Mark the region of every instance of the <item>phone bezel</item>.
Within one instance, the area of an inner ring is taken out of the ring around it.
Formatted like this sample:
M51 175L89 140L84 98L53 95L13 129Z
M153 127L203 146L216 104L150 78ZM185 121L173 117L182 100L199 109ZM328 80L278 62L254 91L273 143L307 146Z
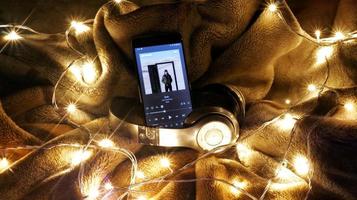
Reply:
M189 93L191 104L191 106L192 112L194 108L193 107L192 95L191 84L189 80L188 72L188 68L184 46L184 44L181 35L178 33L160 33L158 34L143 35L138 37L137 37L132 40L132 49L135 66L135 68L138 84L138 88L140 100L140 102L142 105L143 116L144 116L146 126L149 126L147 120L145 113L144 102L143 103L144 99L142 92L140 80L140 76L138 68L137 58L136 55L135 48L139 48L158 45L170 44L177 43L181 43L182 45L182 49L183 53L184 61L182 61L185 65L185 72L186 74Z

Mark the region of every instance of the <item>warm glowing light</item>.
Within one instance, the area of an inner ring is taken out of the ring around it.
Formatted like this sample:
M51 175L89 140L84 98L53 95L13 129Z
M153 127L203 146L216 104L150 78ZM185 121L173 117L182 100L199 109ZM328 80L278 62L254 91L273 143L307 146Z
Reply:
M293 165L295 169L296 173L302 176L306 176L309 172L309 163L308 159L304 156L300 155L298 155L294 158Z
M277 191L282 191L291 190L303 187L306 183L303 181L295 181L291 182L287 182L281 183L272 182L270 186L270 189Z
M69 70L75 77L77 80L82 80L82 76L81 67L77 65L73 65Z
M276 12L277 10L277 5L274 3L270 3L268 6L268 10L271 12Z
M321 47L317 50L316 55L316 62L317 64L321 64L325 62L329 58L333 55L334 49L332 46L323 46L325 47Z
M72 21L71 24L71 28L75 29L76 34L80 34L86 32L90 30L90 28L82 22L74 21Z
M160 161L161 166L167 168L169 168L171 164L169 159L167 158L161 158Z
M0 173L1 173L9 168L10 164L9 160L6 158L1 158L0 161Z
M290 99L286 99L285 102L285 104L290 104L291 102L291 100Z
M71 162L72 166L75 166L86 160L87 160L91 157L92 153L91 151L87 150L77 150L79 151L75 151L71 156Z
M14 41L24 38L20 36L17 32L13 31L10 32L6 35L4 36L4 40L10 41Z
M114 0L114 2L119 3L120 3L124 0Z
M140 179L145 179L146 178L144 172L140 171L137 171L136 173L136 177Z
M97 80L98 76L97 70L94 63L92 61L88 61L81 64L77 64L73 65L70 69L71 73L74 75L77 80L81 81L81 80L88 84L92 84L93 83Z
M290 178L297 176L287 168L285 166L281 166L277 168L276 171L276 178L281 179L279 180L283 180L292 179Z
M316 38L318 43L320 42L321 31L320 30L316 30L315 33Z
M236 145L236 149L239 159L246 162L251 158L253 152L252 151L246 144L240 143Z
M100 193L98 189L96 188L92 188L94 189L89 190L88 194L87 194L85 199L91 200L95 200L99 197Z
M234 186L235 187L231 187L231 192L236 195L239 195L241 193L240 189L245 190L246 186L247 186L247 182L243 181L234 180L232 183Z
M307 86L307 90L311 92L315 92L317 89L316 85L312 84L310 84Z
M107 190L112 190L114 188L112 184L110 182L106 182L108 183L105 183L104 188Z
M82 75L83 79L85 82L90 84L95 82L97 79L97 71L93 62L85 62L87 63L83 64L81 71L82 71Z
M344 107L347 111L351 112L355 110L355 106L353 102L348 102L344 104Z
M109 139L105 138L107 139L102 139L102 140L98 142L98 145L104 148L107 148L114 147L114 142Z
M73 103L71 103L67 105L66 109L68 113L72 113L76 112L77 108L77 106Z
M136 199L139 200L147 200L147 197L145 196L140 196Z
M345 36L341 31L339 31L335 33L334 38L336 41L342 40L346 37Z
M89 200L97 200L101 196L101 192L103 191L100 184L102 179L97 176L93 176L90 178L83 182L81 182L80 189L81 192L83 197L85 197L82 199Z
M287 113L288 114L285 114L281 117L278 119L277 124L278 128L282 130L291 130L294 126L296 122L296 120L291 114Z

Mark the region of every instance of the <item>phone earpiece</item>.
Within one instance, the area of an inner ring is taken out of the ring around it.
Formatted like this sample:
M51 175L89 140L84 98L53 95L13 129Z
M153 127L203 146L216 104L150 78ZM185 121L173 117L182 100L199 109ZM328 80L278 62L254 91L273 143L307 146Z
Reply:
M176 129L159 128L155 127L149 127L127 122L120 119L119 114L120 110L115 100L112 101L110 112L110 124L113 129L117 129L120 133L125 132L142 144L169 147L186 147L202 151L210 150L220 146L227 145L235 142L239 136L239 120L243 119L245 112L245 103L243 95L239 90L232 86L217 84L213 84L194 91L192 100L193 100L194 111L186 118L184 128Z

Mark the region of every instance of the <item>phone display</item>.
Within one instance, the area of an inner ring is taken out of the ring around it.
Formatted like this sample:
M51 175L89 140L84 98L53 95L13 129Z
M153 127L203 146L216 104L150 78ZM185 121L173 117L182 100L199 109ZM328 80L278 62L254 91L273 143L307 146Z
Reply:
M149 38L138 40L133 42L139 80L141 97L144 108L146 123L149 126L169 128L178 128L183 127L183 123L188 114L190 114L192 110L190 88L188 79L182 42L180 38L171 36L172 37Z

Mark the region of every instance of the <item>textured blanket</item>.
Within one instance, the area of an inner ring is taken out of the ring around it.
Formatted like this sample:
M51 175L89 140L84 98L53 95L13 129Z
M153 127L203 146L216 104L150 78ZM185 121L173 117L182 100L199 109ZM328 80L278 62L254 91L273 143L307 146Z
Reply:
M98 11L93 21L72 23L66 34L42 34L18 26L15 30L19 33L6 38L13 27L2 28L0 62L0 200L40 199L203 199L357 199L357 103L355 83L357 79L357 44L355 39L343 39L357 36L349 33L357 29L357 4L355 0L325 1L320 0L306 1L276 2L276 8L260 0L214 0L146 5L123 1L106 2ZM239 144L215 153L204 154L186 148L163 148L144 146L137 144L109 125L108 115L110 102L113 97L138 98L137 83L131 46L132 37L152 32L180 32L183 38L187 60L189 77L194 88L211 83L227 83L236 85L243 93L247 102L246 118L241 123ZM332 38L329 44L322 38Z

